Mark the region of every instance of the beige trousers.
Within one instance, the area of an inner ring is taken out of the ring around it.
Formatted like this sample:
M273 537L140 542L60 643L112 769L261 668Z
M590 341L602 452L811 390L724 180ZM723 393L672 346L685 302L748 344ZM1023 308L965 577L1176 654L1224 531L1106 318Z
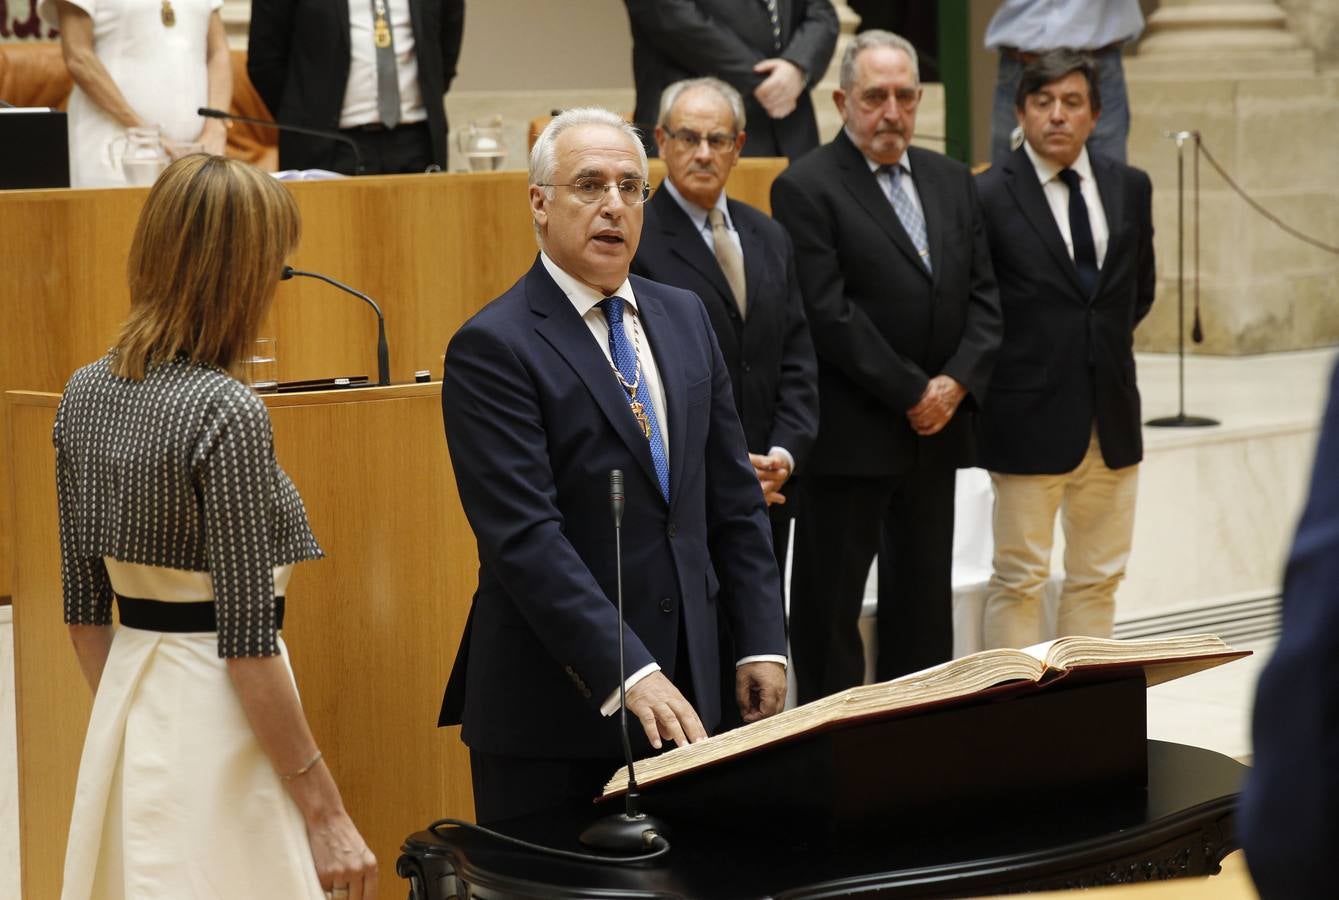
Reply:
M1050 573L1055 516L1058 510L1065 542L1064 561L1065 575L1054 636L1079 635L1110 637L1113 629L1115 590L1124 576L1131 545L1137 486L1137 465L1112 470L1105 465L1094 429L1087 453L1075 470L1059 475L1021 475L990 472L995 495L993 515L994 550L993 570L984 611L983 647L1025 647L1051 637L1042 633L1042 592Z

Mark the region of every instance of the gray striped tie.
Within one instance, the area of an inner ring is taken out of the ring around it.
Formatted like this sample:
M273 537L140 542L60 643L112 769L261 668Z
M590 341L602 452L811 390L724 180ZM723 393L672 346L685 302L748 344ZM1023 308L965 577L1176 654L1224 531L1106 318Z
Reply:
M880 167L890 174L891 185L890 200L899 219L928 271L933 271L929 254L926 226L922 213L903 188L902 179L908 175L900 164Z
M373 33L376 58L378 112L381 123L388 129L394 129L399 123L401 105L392 28L387 0L371 0L373 19Z

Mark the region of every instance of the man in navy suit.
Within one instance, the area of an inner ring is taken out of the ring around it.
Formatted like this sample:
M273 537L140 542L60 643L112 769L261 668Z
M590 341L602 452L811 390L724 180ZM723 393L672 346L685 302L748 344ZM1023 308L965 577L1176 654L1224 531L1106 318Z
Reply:
M995 494L993 571L985 611L983 637L986 647L1024 647L1049 637L1040 624L1041 592L1048 576L1057 511L1066 539L1065 576L1056 629L1059 634L1112 635L1116 588L1124 574L1132 540L1138 466L1142 453L1140 400L1135 377L1132 333L1153 303L1155 280L1150 178L1142 171L1089 152L1084 146L1102 110L1096 66L1090 57L1072 50L1046 51L1023 69L1015 103L1025 143L977 180L1004 315L1005 336L979 424L979 463L990 471Z
M1327 897L1335 891L1330 855L1339 843L1339 676L1339 483L1339 369L1332 371L1327 409L1315 455L1310 492L1293 543L1284 578L1282 632L1278 644L1258 683L1253 722L1254 764L1241 801L1242 842L1254 884L1265 899Z
M622 470L627 504L622 519L622 572L626 611L627 705L652 749L702 740L720 720L717 603L725 604L738 649L735 693L746 722L779 712L785 693L785 642L778 574L771 550L763 495L748 458L727 372L702 303L694 294L627 275L640 235L647 184L647 161L636 130L608 110L572 109L552 120L531 151L529 201L541 253L527 274L460 328L448 347L443 385L443 416L461 501L476 537L481 568L469 622L445 694L439 724L463 724L462 739L469 745L477 819L485 823L590 800L620 762L617 720L619 677L615 535L610 509L610 471Z

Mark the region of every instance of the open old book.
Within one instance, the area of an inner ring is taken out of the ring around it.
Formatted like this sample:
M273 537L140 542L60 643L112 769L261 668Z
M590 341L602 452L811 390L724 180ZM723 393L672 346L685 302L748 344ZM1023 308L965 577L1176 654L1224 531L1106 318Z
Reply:
M998 649L979 652L883 683L854 687L768 718L636 763L637 781L642 786L719 763L806 735L868 719L901 717L1008 695L1014 692L1039 690L1063 681L1090 678L1100 680L1128 677L1141 669L1149 687L1250 655L1248 651L1235 651L1215 635L1202 634L1145 640L1121 640L1074 636L1061 638L1023 649ZM627 766L616 771L604 789L604 798L627 791Z

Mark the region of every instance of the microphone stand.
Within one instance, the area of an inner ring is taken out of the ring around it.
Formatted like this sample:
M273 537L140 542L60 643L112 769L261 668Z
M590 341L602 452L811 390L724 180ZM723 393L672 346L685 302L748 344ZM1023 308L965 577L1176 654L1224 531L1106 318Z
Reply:
M337 280L319 273L297 270L290 266L285 266L280 280L287 280L295 276L310 277L323 281L360 299L372 307L378 319L378 342L377 346L378 368L378 386L390 386L388 350L385 332L385 322L383 313L377 303L368 296Z
M1198 151L1200 136L1198 131L1165 132L1165 137L1175 139L1177 148L1178 276L1178 380L1179 402L1177 415L1150 419L1145 424L1151 427L1203 427L1220 425L1218 420L1206 417L1187 415L1185 411L1185 349L1184 244L1184 170L1183 147L1188 138L1194 138L1196 149L1196 173L1198 173ZM1202 331L1199 318L1198 290L1198 177L1196 177L1196 287L1195 321L1193 337L1198 344L1202 339Z
M337 132L278 122L270 120L234 114L208 107L197 108L197 114L203 117L235 121L282 131L288 131L342 142L351 149L355 160L354 176L365 174L361 153L356 142L346 135Z
M629 775L624 812L610 815L595 822L580 835L580 843L593 848L623 852L643 851L652 848L656 840L667 833L663 822L641 811L627 723L626 676L623 633L625 625L622 578L621 535L621 521L625 503L622 469L610 470L610 498L615 531L617 607L618 615L618 642L620 719L622 744Z

